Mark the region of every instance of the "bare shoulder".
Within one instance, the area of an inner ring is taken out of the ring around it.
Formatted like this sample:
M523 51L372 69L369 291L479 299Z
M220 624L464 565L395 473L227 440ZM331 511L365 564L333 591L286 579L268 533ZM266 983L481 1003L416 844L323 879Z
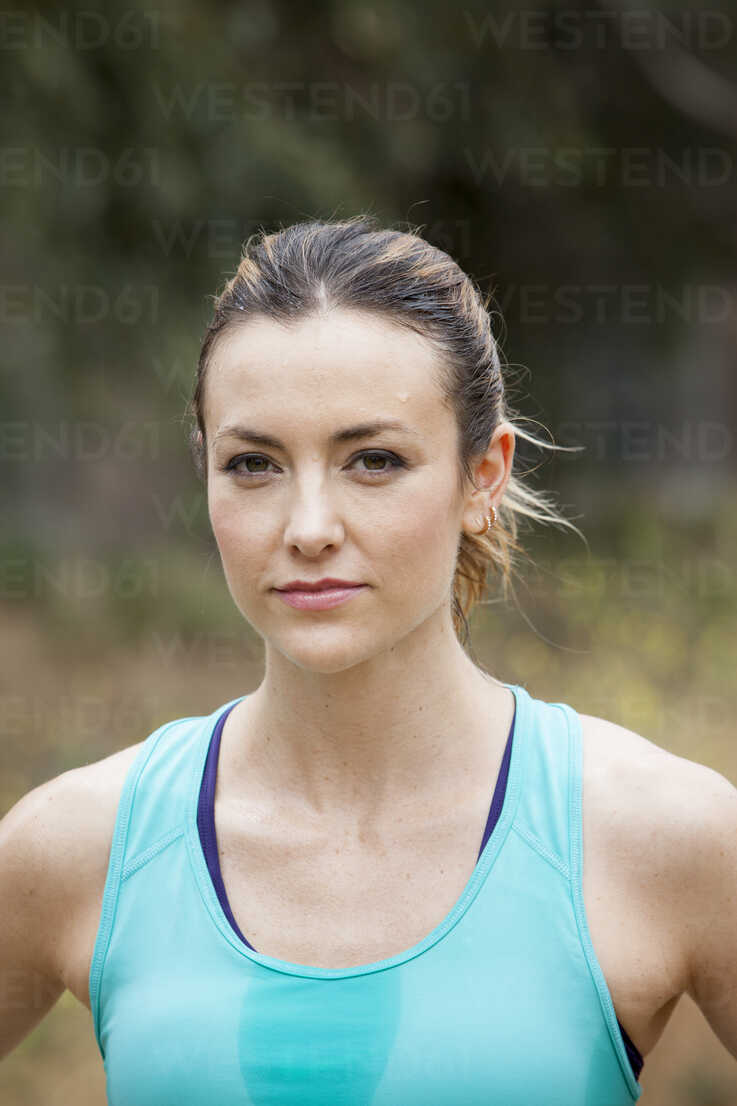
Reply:
M0 820L0 877L7 880L14 893L15 902L27 904L30 923L38 927L33 939L39 956L43 959L46 975L58 977L69 987L69 965L77 959L79 934L86 932L101 906L119 800L127 773L142 745L141 741L97 761L64 772L35 787L20 798Z
M94 762L68 770L34 787L17 801L0 821L0 828L5 837L12 835L16 840L27 839L29 845L49 856L50 862L55 865L77 855L89 845L93 847L100 841L100 832L109 828L111 840L118 803L127 772L144 742L139 742Z
M580 714L582 730L584 781L604 804L608 815L614 817L619 810L635 821L637 830L648 824L666 834L661 840L664 845L677 843L681 832L690 833L702 820L703 815L716 796L737 798L737 790L722 774L702 763L674 754L641 735L618 724L595 716Z
M588 832L601 870L622 880L643 910L649 912L659 932L667 927L687 986L695 938L701 939L698 920L704 911L704 898L695 893L695 888L703 891L710 871L719 868L725 834L737 844L737 789L725 776L704 764L674 754L633 731L604 719L581 714L583 754L584 832ZM732 852L737 864L737 848Z
M595 836L602 824L610 828L603 834L607 847L613 850L616 833L621 835L632 858L637 837L643 845L639 861L642 900L649 906L661 931L669 925L676 938L678 992L686 991L696 1003L721 1042L737 1058L737 787L723 774L703 764L667 753L638 735L596 718L582 720L594 780L616 767L625 786L593 787L593 796L606 804L604 817L591 813ZM631 874L638 868L632 861L623 867ZM611 754L612 742L620 747Z
M684 812L683 800L688 787L689 763L641 735L618 724L599 717L579 713L582 734L583 824L585 846L604 875L632 894L637 884L651 872L661 872L670 846L676 847L677 825Z
M737 1056L737 789L725 776L706 765L674 754L630 729L600 718L582 714L583 776L584 896L595 943L619 1012L644 1054L658 1041L680 995L687 993L693 997L724 1044Z

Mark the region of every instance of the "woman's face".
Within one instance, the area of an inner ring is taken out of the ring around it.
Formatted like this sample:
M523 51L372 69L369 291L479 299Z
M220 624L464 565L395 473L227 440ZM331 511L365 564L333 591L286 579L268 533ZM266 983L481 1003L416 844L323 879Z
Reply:
M260 316L226 333L215 346L205 384L205 421L208 444L208 510L230 592L241 613L266 641L299 666L321 672L338 672L389 650L449 602L461 527L476 529L489 499L461 500L457 488L457 431L454 413L443 404L435 379L440 370L436 354L420 336L373 315L335 310L326 315L301 319L287 328ZM344 604L323 610L294 609L274 591L297 579L313 582L330 576L364 585ZM391 421L400 425L339 438L360 425ZM506 473L500 446L498 466L489 469L494 491ZM268 436L274 443L259 442L255 435Z

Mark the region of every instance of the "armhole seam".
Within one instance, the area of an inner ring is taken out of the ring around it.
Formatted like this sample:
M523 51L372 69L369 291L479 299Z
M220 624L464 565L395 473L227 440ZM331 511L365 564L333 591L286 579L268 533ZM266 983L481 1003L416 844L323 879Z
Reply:
M134 874L145 866L171 844L185 833L185 825L181 823L168 831L152 844L131 858L125 865L121 873L120 884L124 883Z
M583 743L580 722L574 709L567 704L554 703L565 715L568 735L568 816L570 883L572 901L579 938L589 970L597 991L601 1010L608 1028L611 1041L625 1081L627 1091L634 1102L638 1100L643 1091L642 1085L635 1077L618 1022L611 995L590 936L583 897L582 854L583 817L582 806L583 772Z
M570 882L571 877L570 870L562 860L552 852L541 842L537 836L516 820L512 827L517 833L529 846L534 851L552 867L562 875L567 882Z
M119 800L108 862L108 868L98 929L92 956L88 983L93 1028L98 1047L104 1063L105 1054L100 1035L102 980L115 919L121 882L122 867L132 808L139 779L159 742L173 726L193 720L194 716L173 720L154 731L146 740L128 771Z

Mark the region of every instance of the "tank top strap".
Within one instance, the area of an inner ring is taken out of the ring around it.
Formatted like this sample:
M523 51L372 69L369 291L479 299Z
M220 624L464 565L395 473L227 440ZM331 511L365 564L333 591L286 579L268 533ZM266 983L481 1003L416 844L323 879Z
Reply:
M569 718L572 708L562 703L551 703L534 698L520 685L515 685L519 696L523 697L526 705L525 717L527 721L525 781L514 820L514 830L568 879L571 875L571 789L577 767L576 749L570 733Z
M123 881L161 850L184 833L188 814L188 800L192 768L209 737L217 717L224 708L220 707L210 715L179 718L160 726L146 738L128 771L119 803L114 840L115 846L114 867Z

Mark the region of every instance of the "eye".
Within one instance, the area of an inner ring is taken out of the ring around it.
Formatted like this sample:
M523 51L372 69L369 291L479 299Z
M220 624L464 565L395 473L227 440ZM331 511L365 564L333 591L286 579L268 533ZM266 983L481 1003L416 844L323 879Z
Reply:
M269 470L265 467L253 469L251 464L266 466L274 464L266 457L259 454L241 454L228 461L222 471L231 472L246 478L267 475ZM394 470L406 467L406 463L397 455L386 451L363 451L351 460L351 465L360 460L368 459L383 462L383 467L375 468L370 467L363 469L364 474L382 476Z
M380 451L365 451L359 455L353 460L363 460L367 458L373 458L384 462L388 462L388 466L378 469L369 468L363 471L374 473L378 475L383 475L394 469L406 467L403 461L398 457L391 453Z
M224 466L224 470L234 472L239 475L250 476L254 476L263 475L266 471L264 468L254 471L250 469L242 470L238 467L251 461L261 462L267 464L271 463L268 459L261 455L257 454L246 454L237 456L233 458Z

